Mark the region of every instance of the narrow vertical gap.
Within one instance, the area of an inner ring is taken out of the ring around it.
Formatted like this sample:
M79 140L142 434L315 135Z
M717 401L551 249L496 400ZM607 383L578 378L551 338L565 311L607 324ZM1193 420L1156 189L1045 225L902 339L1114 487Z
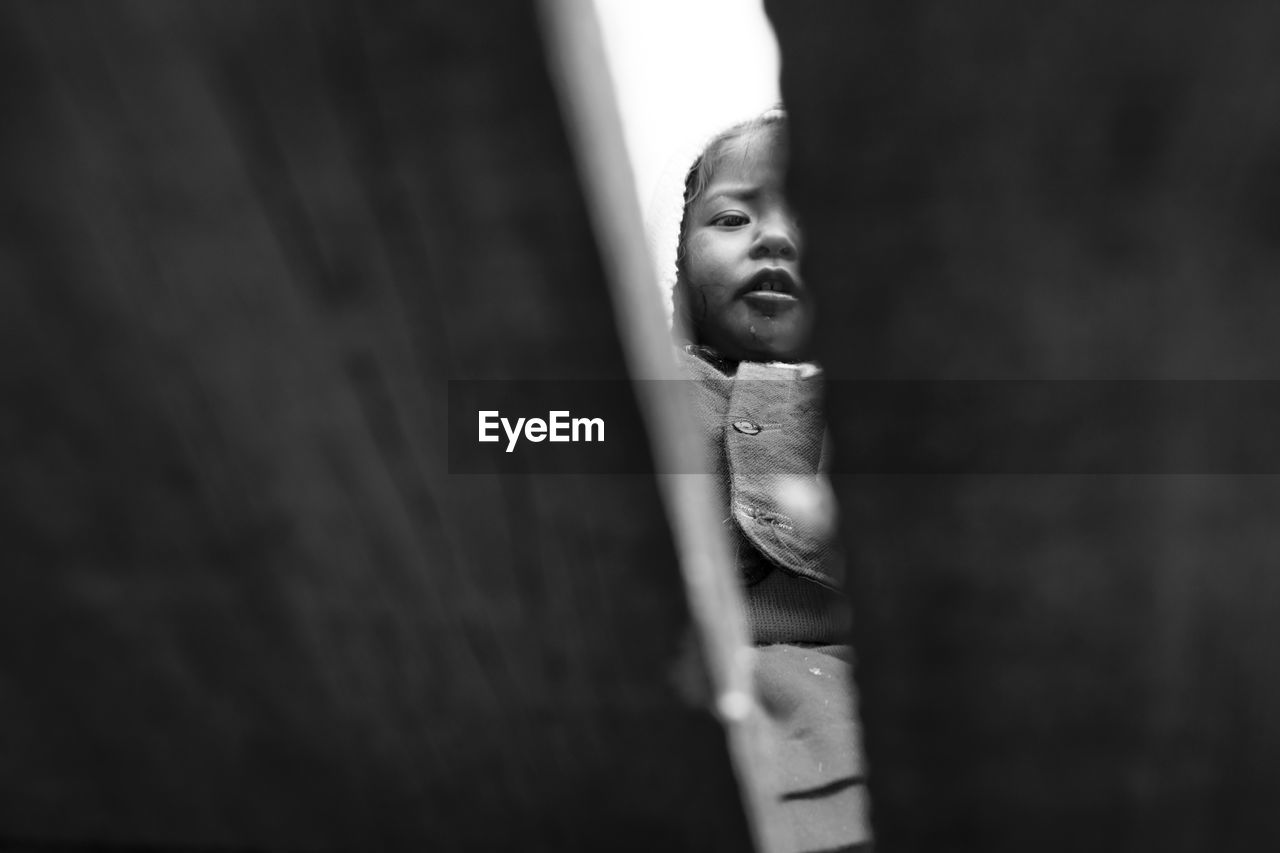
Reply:
M728 742L752 834L760 851L781 850L782 824L768 818L777 794L767 782L773 747L752 696L753 660L742 595L721 517L722 513L710 478L686 474L704 469L700 446L683 438L694 433L694 420L680 395L663 392L671 383L648 381L679 379L667 324L654 290L659 278L647 241L632 167L596 12L591 0L543 0L541 6L546 51L560 100L612 298L621 342L641 411L646 421L661 493L680 563L690 610Z

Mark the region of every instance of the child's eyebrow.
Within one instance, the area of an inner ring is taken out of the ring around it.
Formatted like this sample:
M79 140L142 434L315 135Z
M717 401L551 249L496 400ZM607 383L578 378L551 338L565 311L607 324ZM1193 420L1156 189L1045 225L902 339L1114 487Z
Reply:
M718 186L713 194L708 195L706 203L711 203L722 199L736 201L751 201L758 197L762 189L756 185L743 185Z

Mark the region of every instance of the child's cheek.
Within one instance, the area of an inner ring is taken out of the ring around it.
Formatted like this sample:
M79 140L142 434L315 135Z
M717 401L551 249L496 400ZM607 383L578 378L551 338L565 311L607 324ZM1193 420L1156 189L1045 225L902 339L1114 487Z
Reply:
M700 288L721 290L731 286L728 254L723 237L719 235L701 234L691 241L689 248L689 266L690 276Z

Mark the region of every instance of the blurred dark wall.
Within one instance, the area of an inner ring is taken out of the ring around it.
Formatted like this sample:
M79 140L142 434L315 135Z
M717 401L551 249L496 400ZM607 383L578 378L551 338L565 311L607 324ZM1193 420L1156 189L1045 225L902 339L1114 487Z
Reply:
M874 379L1270 379L1280 364L1280 209L1280 12L1259 3L956 3L873 0L859 3L768 2L782 47L784 96L793 116L793 185L808 231L807 276L822 288L821 357L834 377ZM876 829L885 851L1263 850L1280 845L1280 680L1276 679L1280 585L1280 483L1272 476L1173 476L1204 469L1177 420L1151 432L1150 455L1167 475L1045 474L841 477L839 488L857 618L857 647ZM838 459L878 452L853 444L856 417L906 418L890 410L858 413L832 400ZM985 412L991 422L1017 422L1017 406ZM1265 439L1266 422L1234 424ZM1106 410L1088 428L1107 435Z
M617 378L625 375L600 269L527 2L9 2L0 7L0 533L5 567L0 619L0 845L101 844L297 850L745 849L747 839L720 728L676 699L668 678L688 616L652 478L449 476L445 448L447 378Z

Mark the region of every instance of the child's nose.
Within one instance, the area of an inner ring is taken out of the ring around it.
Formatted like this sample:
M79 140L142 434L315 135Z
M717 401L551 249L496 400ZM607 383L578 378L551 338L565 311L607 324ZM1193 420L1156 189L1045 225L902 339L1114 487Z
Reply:
M761 221L751 251L752 258L776 257L794 260L798 258L800 237L798 229L791 217L775 217Z

